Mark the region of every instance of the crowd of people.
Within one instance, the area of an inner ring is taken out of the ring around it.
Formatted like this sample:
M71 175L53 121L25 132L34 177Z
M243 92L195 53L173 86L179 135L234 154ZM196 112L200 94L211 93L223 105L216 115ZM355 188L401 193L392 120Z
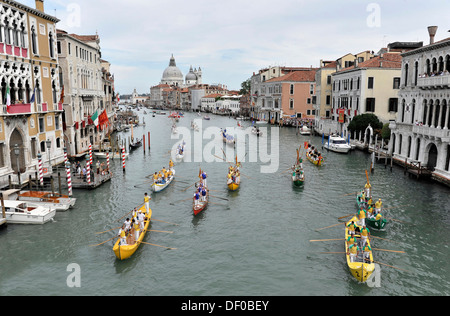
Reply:
M307 157L309 157L313 162L317 162L319 164L323 159L322 155L321 154L317 149L317 148L309 143L305 143L306 153Z
M100 175L105 175L110 173L109 169L105 164L105 162L100 162L98 159L95 164L95 168L94 169L94 164L90 166L90 178L93 182L95 178L95 174ZM85 182L87 181L87 166L85 163L82 167L81 161L77 161L72 164L72 168L73 174L81 179Z
M239 162L234 166L230 166L228 171L227 180L227 184L235 183L238 184L240 183L240 174L239 167L240 169L240 164Z

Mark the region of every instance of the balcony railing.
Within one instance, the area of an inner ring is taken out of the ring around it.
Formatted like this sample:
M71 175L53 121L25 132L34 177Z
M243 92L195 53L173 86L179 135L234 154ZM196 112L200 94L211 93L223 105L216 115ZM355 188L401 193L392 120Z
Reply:
M417 85L420 89L430 89L449 88L450 86L450 75L446 74L444 75L438 75L427 77L418 78Z
M426 126L422 126L414 125L412 129L413 133L430 137L445 139L446 139L450 140L450 131L449 129L445 129L437 128Z

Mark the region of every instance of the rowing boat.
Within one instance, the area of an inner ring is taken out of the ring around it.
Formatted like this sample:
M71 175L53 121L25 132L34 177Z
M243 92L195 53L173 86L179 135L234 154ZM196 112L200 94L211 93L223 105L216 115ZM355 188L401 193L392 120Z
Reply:
M383 216L380 220L376 220L376 218L371 218L367 217L365 220L367 226L380 230L383 230L388 222L387 221ZM362 200L362 192L358 194L357 193L356 200L357 210L359 210L361 206L367 211L368 206L366 202Z
M348 238L350 237L349 230L347 226L353 221L356 226L360 229L362 228L356 224L358 220L355 215L351 220L346 223L345 232L345 240L346 258L348 267L351 273L358 281L363 283L367 281L370 276L373 272L375 268L373 261L373 255L371 250L369 253L369 262L364 262L362 255L362 250L360 250L359 254L352 263L349 253L349 246L347 243ZM370 248L370 241L368 237L366 243ZM361 249L359 241L357 246Z
M311 156L309 152L306 152L306 156L308 160L312 163L317 166L321 166L323 162L324 158L320 156L320 158L319 159L315 159Z
M126 245L121 245L120 237L118 240L117 240L113 248L113 250L115 254L118 259L123 260L127 259L133 255L136 251L143 240L147 231L151 220L152 211L149 207L149 211L147 213L146 210L145 205L143 205L140 209L140 211L144 212L146 214L144 228L140 234L138 240L133 243L134 244Z
M159 192L163 190L168 187L173 180L175 175L175 171L172 167L170 170L172 173L172 175L168 177L168 179L163 183L153 182L152 186L152 190L155 192Z
M305 179L303 171L303 169L297 169L297 166L295 166L293 172L292 177L292 181L295 186L299 187L304 185Z
M198 191L197 187L194 194L193 201L193 212L195 216L207 208L208 204L209 195L209 191L206 186L206 195L204 200L202 200L202 197L201 192L196 192ZM196 199L195 194L197 193L199 194L199 198L197 203L195 203Z

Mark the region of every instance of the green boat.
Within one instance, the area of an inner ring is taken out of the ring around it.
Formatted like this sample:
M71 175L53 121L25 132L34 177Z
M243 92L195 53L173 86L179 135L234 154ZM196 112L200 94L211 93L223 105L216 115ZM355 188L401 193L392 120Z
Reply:
M379 220L368 218L366 218L366 225L372 228L380 230L384 229L387 223L387 219L383 218ZM359 210L361 205L363 205L364 209L367 210L367 203L362 201L361 202L362 196L362 194L358 194L356 198L357 211L358 210Z

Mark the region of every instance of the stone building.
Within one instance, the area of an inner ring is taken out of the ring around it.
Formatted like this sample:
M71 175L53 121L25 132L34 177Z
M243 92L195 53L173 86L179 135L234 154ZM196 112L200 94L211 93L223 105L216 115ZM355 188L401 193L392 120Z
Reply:
M60 79L60 69L58 65L58 48L56 38L56 23L60 20L44 12L44 2L40 0L35 0L35 8L28 7L15 1L3 0L0 4L0 69L0 181L3 185L9 175L15 176L15 180L19 180L19 170L23 180L29 174L36 174L38 162L38 155L41 153L45 168L44 172L50 170L49 164L54 165L63 161L64 140L62 119L63 109L61 102Z
M390 126L392 134L389 150L398 161L410 163L419 163L432 171L432 178L450 185L450 43L450 37L436 42L434 38L438 27L429 27L430 43L420 48L403 53L399 98L399 110L395 120L391 121Z

